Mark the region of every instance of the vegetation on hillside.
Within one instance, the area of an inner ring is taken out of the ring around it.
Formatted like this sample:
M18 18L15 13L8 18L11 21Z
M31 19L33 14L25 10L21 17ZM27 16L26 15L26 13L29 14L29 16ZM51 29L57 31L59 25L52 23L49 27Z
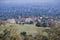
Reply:
M60 40L60 27L55 27L54 23L51 23L50 26L52 27L36 27L35 25L31 24L32 25L26 24L23 25L19 24L3 24L3 22L0 26L0 40ZM36 34L36 32L37 32L37 33Z

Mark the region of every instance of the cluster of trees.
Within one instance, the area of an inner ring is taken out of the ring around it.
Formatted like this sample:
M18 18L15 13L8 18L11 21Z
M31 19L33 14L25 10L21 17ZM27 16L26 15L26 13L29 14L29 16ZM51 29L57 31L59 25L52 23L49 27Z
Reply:
M51 26L47 23L43 22L44 23L37 22L36 25L38 27L48 27Z

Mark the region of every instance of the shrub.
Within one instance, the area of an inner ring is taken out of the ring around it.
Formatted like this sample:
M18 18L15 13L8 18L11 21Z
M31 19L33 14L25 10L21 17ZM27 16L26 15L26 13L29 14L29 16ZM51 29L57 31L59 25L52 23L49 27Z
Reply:
M26 32L21 32L21 35L25 36L26 34Z

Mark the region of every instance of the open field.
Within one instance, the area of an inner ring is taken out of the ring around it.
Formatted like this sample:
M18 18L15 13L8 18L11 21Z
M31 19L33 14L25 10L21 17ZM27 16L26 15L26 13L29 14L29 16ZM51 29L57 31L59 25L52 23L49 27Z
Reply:
M40 34L43 34L44 36L44 33L41 32L46 29L51 29L47 27L43 28L45 27L37 27L33 24L23 24L25 25L19 24L4 24L6 25L2 25L0 28L0 33L4 33L3 32L5 29L10 30L12 35L16 33L19 34L22 32L26 32L28 36L29 35L32 34L30 35L35 35L40 32ZM47 34L45 32L46 36Z
M54 29L53 27L53 29L48 27L37 27L33 24L29 25L31 24L23 24L25 25L21 24L3 24L5 25L1 25L0 28L0 36L1 38L0 39L9 40L7 39L11 40L14 40L14 38L17 40L25 40L23 39L29 40L34 39L32 40L39 40L37 39L41 40L47 40L45 39L49 40L52 39L50 40L55 40L56 37L57 40L60 40L59 37L60 39L60 36L58 36L60 32L59 31L58 29L60 28L56 29L58 28ZM25 31L26 33L27 34L24 33ZM50 29L50 30L49 31L49 29ZM21 35L21 33L22 33L22 34ZM25 35L25 36L24 37L24 35ZM58 37L58 38L57 39L57 37ZM11 39L11 38L12 38L13 39ZM36 38L36 39L35 39L35 38Z

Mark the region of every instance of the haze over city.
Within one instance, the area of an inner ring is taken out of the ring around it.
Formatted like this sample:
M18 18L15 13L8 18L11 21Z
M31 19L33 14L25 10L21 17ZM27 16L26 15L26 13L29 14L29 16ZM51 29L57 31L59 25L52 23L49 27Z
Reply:
M47 3L53 4L52 3L58 4L60 1L60 0L0 0L0 3L11 4L35 4L33 3L37 4L35 3L39 4L37 3L41 4L42 2L42 4Z

